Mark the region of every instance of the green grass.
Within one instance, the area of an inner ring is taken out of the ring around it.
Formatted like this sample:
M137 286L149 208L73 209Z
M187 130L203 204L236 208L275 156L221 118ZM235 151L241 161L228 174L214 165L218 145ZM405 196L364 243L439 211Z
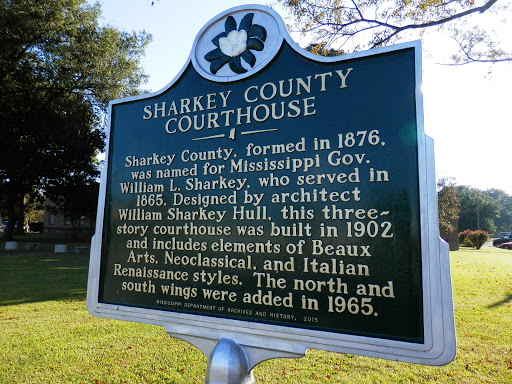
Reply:
M90 316L85 308L88 256L83 254L56 254L45 251L32 253L21 251L8 254L4 251L4 244L0 242L0 383L204 383L206 359L198 350L186 343L168 336L161 327L97 318ZM302 359L278 359L265 362L255 368L256 383L490 383L512 383L512 251L484 247L480 250L464 250L450 253L451 260L458 348L456 360L445 367L429 367L370 358L311 350Z

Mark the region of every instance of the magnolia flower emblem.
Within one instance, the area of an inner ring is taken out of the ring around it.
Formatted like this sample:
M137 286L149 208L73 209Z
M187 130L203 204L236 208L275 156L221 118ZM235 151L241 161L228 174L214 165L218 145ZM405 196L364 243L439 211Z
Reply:
M241 74L248 71L242 65L241 58L252 68L256 62L256 57L250 50L261 51L264 49L264 44L267 34L265 28L256 24L252 24L254 13L249 13L243 17L238 28L236 21L232 16L228 16L225 22L225 31L216 36L212 42L217 48L207 53L204 57L210 64L210 70L212 74L216 74L224 65L229 64L230 69L237 74Z

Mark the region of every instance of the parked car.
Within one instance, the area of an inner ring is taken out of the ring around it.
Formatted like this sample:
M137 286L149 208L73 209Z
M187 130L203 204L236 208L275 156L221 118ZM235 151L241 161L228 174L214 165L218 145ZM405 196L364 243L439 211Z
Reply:
M500 246L499 244L499 248L505 249L509 249L512 250L512 241L506 243L502 243Z
M500 245L501 244L506 243L512 241L512 233L508 232L502 232L501 234L501 238L493 240L493 246L495 247L499 247Z
M32 222L34 223L29 223L29 228L31 232L42 232L43 228L43 223L41 222Z
M8 221L3 221L1 225L2 230L5 231L6 228L8 224ZM18 228L17 222L15 228Z

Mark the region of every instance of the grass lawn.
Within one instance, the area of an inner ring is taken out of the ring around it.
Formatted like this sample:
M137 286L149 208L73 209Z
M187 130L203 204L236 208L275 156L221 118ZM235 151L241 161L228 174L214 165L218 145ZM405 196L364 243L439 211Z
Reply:
M38 252L5 252L4 243L0 241L0 383L185 383L204 383L206 359L198 350L186 343L168 336L161 327L96 318L88 314L85 303L88 263L88 254L53 254L51 245L65 243L48 237L44 243L49 245ZM450 253L451 260L458 348L456 360L445 367L427 367L364 357L311 350L302 359L278 359L265 362L257 366L255 372L256 383L501 383L512 383L512 251L485 247L480 250L465 250ZM24 241L36 241L33 236Z

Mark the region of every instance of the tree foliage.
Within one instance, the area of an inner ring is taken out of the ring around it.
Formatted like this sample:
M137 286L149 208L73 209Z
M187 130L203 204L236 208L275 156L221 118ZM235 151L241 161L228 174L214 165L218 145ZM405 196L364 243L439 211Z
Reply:
M100 14L99 4L90 5L84 0L0 0L0 78L2 82L2 91L0 95L0 140L3 160L0 164L0 193L5 194L5 210L10 219L17 216L16 206L23 205L23 197L37 190L47 193L51 188L79 179L84 180L97 175L98 170L94 158L104 145L104 132L101 123L109 100L135 94L146 77L139 68L139 59L151 37L145 33L128 33L109 27L100 27L98 21ZM6 238L12 237L12 228L7 228Z
M294 21L294 29L312 36L312 43L324 43L326 48L334 46L347 52L380 47L399 42L403 37L420 39L428 28L442 29L458 43L459 49L452 57L454 63L461 64L477 61L484 62L512 61L512 53L503 48L501 44L495 40L495 35L492 30L486 30L480 27L481 21L477 16L487 12L506 17L510 9L509 0L420 0L401 0L392 2L379 0L275 0L279 4L285 6L290 12Z
M459 230L463 231L467 229L476 230L483 230L490 233L494 233L496 230L495 220L499 215L499 205L486 193L478 189L467 186L456 186L457 196L460 202Z
M490 189L485 192L498 204L499 210L499 216L495 220L495 224L497 228L497 232L512 232L512 196L508 195L505 191L498 189Z
M43 223L44 217L44 197L37 190L35 193L31 194L25 196L23 203L23 227L26 231L30 228L30 224L37 222ZM20 224L17 225L21 228ZM17 221L20 223L20 220Z
M454 179L442 178L437 181L438 201L439 225L440 232L443 234L451 233L454 229L454 223L456 223L459 218L460 208L460 203L458 198Z
M309 44L306 48L306 50L314 54L321 56L330 57L339 56L345 53L344 52L343 50L339 50L332 48L326 48L327 44L326 42L322 42L320 43L313 43Z

